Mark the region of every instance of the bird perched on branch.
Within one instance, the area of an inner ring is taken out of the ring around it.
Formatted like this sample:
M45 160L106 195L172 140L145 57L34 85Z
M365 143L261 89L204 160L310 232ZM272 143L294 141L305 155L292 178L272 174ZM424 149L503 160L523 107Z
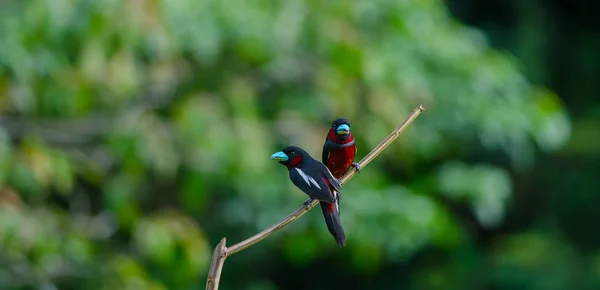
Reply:
M339 118L333 121L332 126L328 132L323 148L322 155L322 161L337 179L340 179L348 170L350 166L355 166L359 173L361 169L359 163L353 162L357 151L354 137L352 133L349 120L344 118Z
M270 159L278 161L281 164L286 166L289 172L289 176L294 185L300 189L311 198L304 203L309 204L313 199L319 200L324 217L329 231L334 237L339 246L346 246L346 239L340 218L340 209L339 204L341 197L341 185L338 179L335 178L325 165L311 157L307 152L300 148L295 146L288 146L272 155Z

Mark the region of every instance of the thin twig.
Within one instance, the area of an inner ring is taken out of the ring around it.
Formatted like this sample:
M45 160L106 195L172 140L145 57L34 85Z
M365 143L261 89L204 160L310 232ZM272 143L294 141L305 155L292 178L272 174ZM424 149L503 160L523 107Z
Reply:
M279 222L251 237L229 247L224 246L227 239L223 238L214 251L207 280L206 290L217 290L219 285L220 276L224 262L226 258L251 246L257 243L288 225L309 211L320 202L314 199L310 204L304 205L288 216ZM396 129L359 162L360 167L363 169L401 134L420 114L425 109L420 104ZM357 172L356 167L351 167L340 180L343 185L353 177Z

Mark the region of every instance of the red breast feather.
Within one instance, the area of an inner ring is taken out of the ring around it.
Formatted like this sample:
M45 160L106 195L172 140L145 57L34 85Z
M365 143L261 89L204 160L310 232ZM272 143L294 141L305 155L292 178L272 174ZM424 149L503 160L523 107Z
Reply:
M337 148L333 148L329 149L329 157L326 165L332 173L337 179L341 178L351 165L354 160L356 152L356 147L353 143L353 145L347 147ZM328 137L333 142L340 144L345 144L353 141L354 138L351 134L348 139L344 140L340 140L336 135L334 131L330 130Z

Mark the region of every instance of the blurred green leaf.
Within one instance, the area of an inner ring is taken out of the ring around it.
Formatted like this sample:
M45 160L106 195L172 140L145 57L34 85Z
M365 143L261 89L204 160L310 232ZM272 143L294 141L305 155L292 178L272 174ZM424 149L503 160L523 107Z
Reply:
M226 263L222 289L272 289L289 287L297 274L310 276L314 290L337 288L481 289L507 286L537 289L582 289L595 281L595 260L583 262L570 250L576 242L552 234L565 223L558 213L578 211L580 219L593 221L593 205L588 202L597 184L582 171L590 164L559 160L549 166L535 162L568 144L560 157L595 156L599 125L592 105L573 126L561 96L527 79L525 73L544 71L546 53L524 62L499 49L499 36L460 24L439 0L276 1L266 0L235 3L211 0L94 1L88 0L28 1L3 2L0 12L0 261L0 284L10 289L198 289L209 266L212 243L225 236L231 244L269 226L300 206L306 196L289 182L287 170L268 157L285 145L300 145L319 161L323 142L334 117L350 118L360 158L366 155L419 103L427 109L400 138L343 188L341 216L349 243L347 248L337 248L317 209L259 246ZM537 23L549 14L533 2L515 6L515 25L521 50L533 55L526 45L563 48L541 40L563 38ZM591 81L595 38L580 33L566 43L587 69L571 75ZM593 95L593 80L585 86L563 85L572 76L561 76L559 90L579 96ZM586 208L564 210L557 184L569 185L572 204ZM469 205L476 220L448 205L447 201ZM520 234L521 230L541 224L549 228L538 234ZM570 54L548 64L564 66ZM253 268L260 259L274 264ZM560 178L546 177L558 168ZM506 208L514 197L516 208Z
M487 227L495 227L501 222L504 215L504 205L510 197L512 190L510 178L504 170L487 165L478 165L470 167L464 164L457 162L449 162L440 168L438 177L439 189L442 193L452 198L466 200L471 203L475 214L481 224Z

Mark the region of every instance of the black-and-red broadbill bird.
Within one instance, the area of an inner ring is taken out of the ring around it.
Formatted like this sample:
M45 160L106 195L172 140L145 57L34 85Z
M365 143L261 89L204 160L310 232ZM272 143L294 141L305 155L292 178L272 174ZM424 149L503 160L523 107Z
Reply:
M346 173L350 166L355 166L359 173L361 169L358 163L354 162L354 160L357 150L354 137L352 133L349 120L344 118L338 118L332 122L332 126L328 132L322 151L322 161L337 179L339 179Z
M311 198L304 203L310 202L313 198L319 200L324 217L329 231L334 237L339 246L346 246L346 237L341 223L339 202L341 198L341 185L328 169L325 165L311 157L307 152L300 148L295 146L289 146L273 154L271 158L286 166L289 172L289 176L294 185L300 189Z

